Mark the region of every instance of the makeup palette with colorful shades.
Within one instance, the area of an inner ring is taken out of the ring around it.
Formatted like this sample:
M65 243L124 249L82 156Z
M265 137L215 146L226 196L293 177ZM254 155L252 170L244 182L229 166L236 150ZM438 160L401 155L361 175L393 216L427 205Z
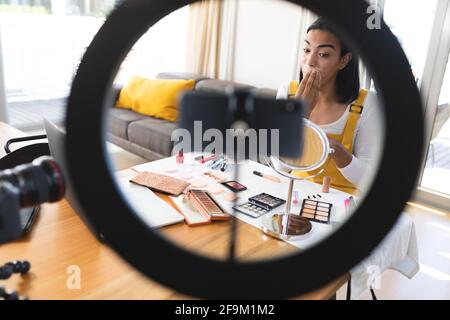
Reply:
M307 199L304 199L300 213L301 216L315 222L324 223L329 223L330 219L332 204L324 202Z

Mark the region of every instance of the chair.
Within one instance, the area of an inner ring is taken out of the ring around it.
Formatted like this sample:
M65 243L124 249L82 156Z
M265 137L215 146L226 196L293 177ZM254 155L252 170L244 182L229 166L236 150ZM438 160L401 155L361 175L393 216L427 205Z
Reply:
M29 163L38 157L46 155L50 155L48 143L40 143L28 145L18 149L14 151L11 151L10 146L13 144L21 142L25 142L44 139L48 136L45 135L35 135L37 136L32 136L16 138L8 140L5 145L4 148L7 155L0 159L0 170L10 169L18 165Z

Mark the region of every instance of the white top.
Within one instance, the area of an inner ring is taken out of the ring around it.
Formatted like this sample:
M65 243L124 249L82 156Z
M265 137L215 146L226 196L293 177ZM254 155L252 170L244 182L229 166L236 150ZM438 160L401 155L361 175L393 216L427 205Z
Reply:
M358 122L353 139L353 156L352 160L348 166L339 169L343 176L359 189L363 189L363 180L367 177L367 173L372 173L378 159L380 146L383 136L381 117L382 110L379 107L379 102L374 92L369 92L364 104L364 109ZM328 134L342 134L348 118L350 105L349 105L341 117L335 122L319 126ZM281 86L277 93L277 99L287 99L288 95L288 86Z

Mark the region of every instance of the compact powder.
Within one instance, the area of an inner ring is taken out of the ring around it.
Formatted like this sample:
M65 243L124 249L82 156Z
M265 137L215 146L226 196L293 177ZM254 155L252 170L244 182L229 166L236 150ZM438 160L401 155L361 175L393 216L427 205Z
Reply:
M285 214L274 214L272 217L272 223L275 228L281 233L282 232L285 234L292 236L299 236L304 235L308 233L312 230L312 226L311 222L307 218L292 214L288 214L287 225L286 227L285 220Z
M300 213L300 216L315 222L326 223L330 222L330 217L332 205L333 204L308 199L304 199Z

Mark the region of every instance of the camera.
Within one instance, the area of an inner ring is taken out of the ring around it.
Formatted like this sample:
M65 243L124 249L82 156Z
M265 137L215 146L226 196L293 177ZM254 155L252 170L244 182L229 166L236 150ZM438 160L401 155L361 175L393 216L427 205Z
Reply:
M22 235L21 216L20 212L22 208L27 208L47 202L56 202L63 198L65 191L65 184L63 175L57 163L51 157L45 156L34 160L31 164L20 165L12 169L0 171L0 244L13 240Z

